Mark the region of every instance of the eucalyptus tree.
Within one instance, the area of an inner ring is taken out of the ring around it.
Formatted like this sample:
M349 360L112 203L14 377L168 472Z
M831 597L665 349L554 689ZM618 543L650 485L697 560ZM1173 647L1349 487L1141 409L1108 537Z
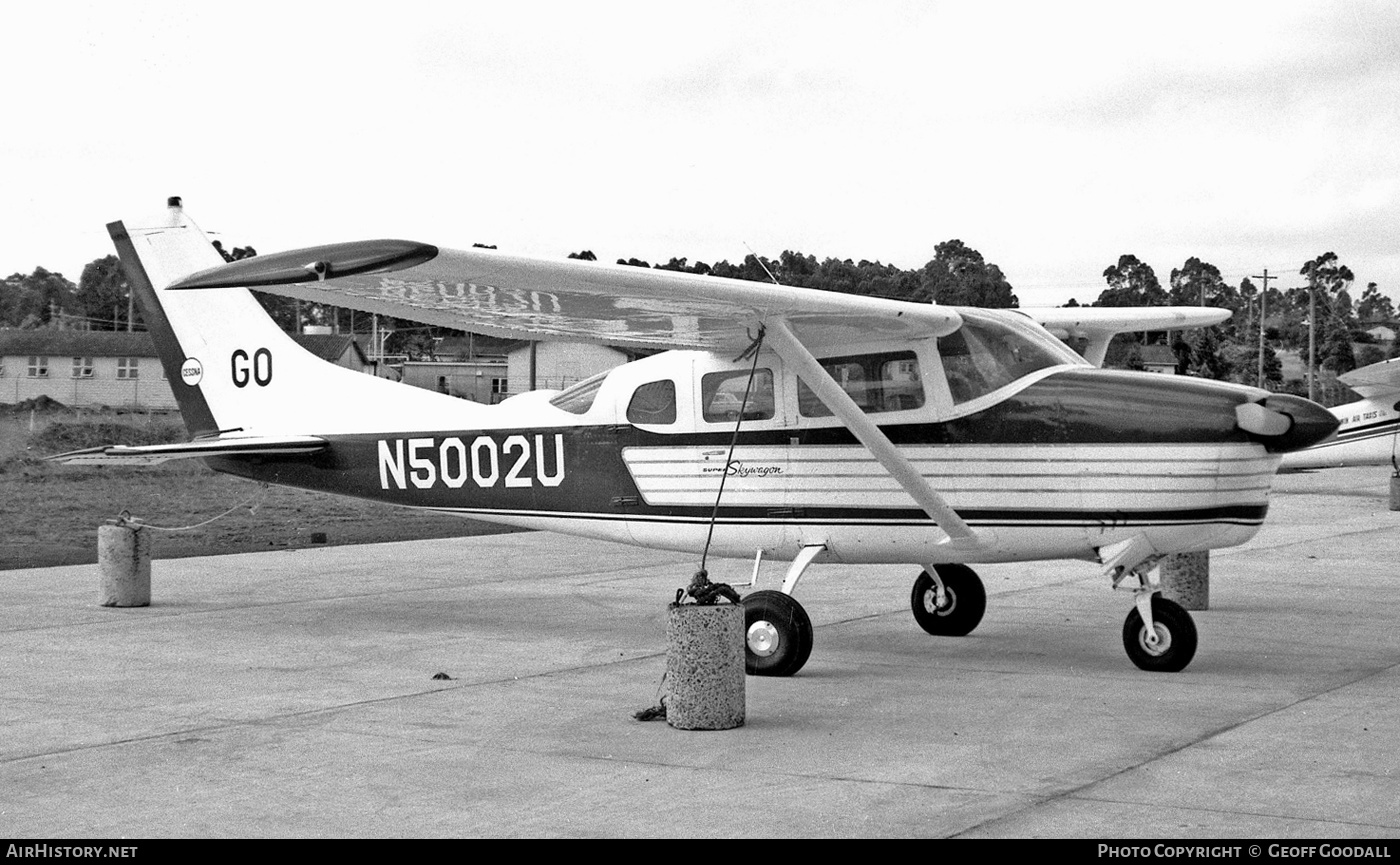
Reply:
M951 239L935 246L935 258L925 264L920 273L920 285L915 300L932 301L940 304L1002 308L1013 308L1020 305L1011 285L997 265L986 262L981 253L965 244L959 239Z
M1104 269L1103 276L1109 286L1100 293L1095 305L1112 307L1133 306L1160 306L1168 304L1169 299L1152 268L1132 254L1120 255L1117 265Z

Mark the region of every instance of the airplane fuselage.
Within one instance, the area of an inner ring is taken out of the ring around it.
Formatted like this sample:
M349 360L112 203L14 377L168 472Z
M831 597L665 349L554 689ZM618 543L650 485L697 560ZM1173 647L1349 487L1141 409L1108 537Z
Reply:
M1070 365L1052 366L958 404L949 388L917 374L935 361L928 345L875 346L847 355L848 381L867 356L902 370L904 385L928 387L928 397L883 395L881 429L974 528L993 541L974 556L946 551L947 536L839 422L814 404L776 356L761 355L756 379L764 382L735 437L735 416L751 368L699 352L669 352L626 365L569 391L525 394L487 411L501 426L323 435L330 447L314 456L227 457L210 460L215 468L241 476L510 524L677 550L699 549L715 516L714 553L792 559L804 546L824 545L826 560L853 562L1005 561L1065 557L1093 559L1096 549L1144 532L1162 549L1206 549L1243 543L1262 525L1279 456L1236 425L1235 407L1258 394L1251 389L1194 379L1117 372Z
M1330 410L1341 423L1335 435L1309 448L1284 455L1282 467L1286 469L1326 468L1365 465L1391 465L1400 455L1397 445L1397 436L1400 432L1400 405L1394 392L1381 397L1362 400L1335 407Z

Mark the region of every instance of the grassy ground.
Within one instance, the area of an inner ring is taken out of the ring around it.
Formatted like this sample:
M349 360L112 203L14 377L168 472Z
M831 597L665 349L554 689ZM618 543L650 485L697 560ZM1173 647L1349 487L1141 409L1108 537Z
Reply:
M250 503L207 525L186 531L156 531L153 537L153 557L164 558L353 543L489 534L511 530L476 521L280 487L268 487L213 472L198 460L182 460L148 468L66 467L42 462L42 456L99 444L137 444L186 439L178 419L157 415L76 414L65 411L0 413L0 527L0 569L96 562L98 526L126 512L153 526L182 527L204 522L243 502Z
M1359 396L1338 381L1336 375L1327 370L1318 369L1315 397L1322 405L1330 407L1358 400ZM1307 356L1306 349L1302 351L1279 351L1278 355L1282 369L1282 376L1285 383L1293 381L1298 393L1306 395Z

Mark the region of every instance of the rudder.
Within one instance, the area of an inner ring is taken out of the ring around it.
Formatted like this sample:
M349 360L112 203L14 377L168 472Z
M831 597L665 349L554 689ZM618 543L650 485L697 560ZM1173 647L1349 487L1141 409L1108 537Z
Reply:
M152 335L164 370L189 429L196 436L238 430L263 434L304 433L308 431L356 432L381 426L383 417L413 418L428 424L462 420L473 411L460 400L381 379L331 364L309 353L279 328L247 288L172 290L168 286L190 275L225 265L224 259L196 224L185 215L179 198L170 198L164 223L151 227L129 228L119 221L107 226ZM371 403L378 411L365 411Z

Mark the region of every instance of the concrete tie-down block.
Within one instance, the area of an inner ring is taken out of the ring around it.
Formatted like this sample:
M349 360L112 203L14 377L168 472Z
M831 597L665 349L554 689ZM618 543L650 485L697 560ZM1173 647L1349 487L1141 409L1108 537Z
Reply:
M665 707L667 721L672 727L689 730L722 730L742 726L745 721L745 669L744 612L741 604L719 603L714 605L674 604L669 605L667 628L668 645Z

